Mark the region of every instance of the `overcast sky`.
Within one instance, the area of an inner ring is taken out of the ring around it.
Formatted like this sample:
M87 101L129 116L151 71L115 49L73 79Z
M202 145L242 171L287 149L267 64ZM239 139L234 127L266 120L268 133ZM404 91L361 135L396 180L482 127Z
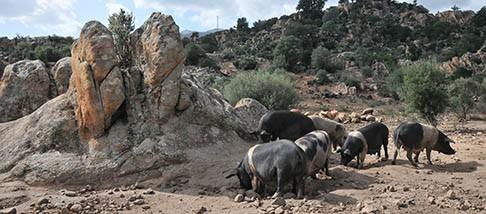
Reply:
M28 35L32 36L47 35L67 35L77 37L83 24L90 20L98 20L106 24L107 17L121 8L132 12L136 18L135 23L137 28L156 10L173 16L182 31L186 29L201 31L216 28L216 17L219 16L219 28L228 28L235 25L237 17L247 17L250 23L260 19L264 19L294 12L298 0L0 0L0 36ZM432 12L447 10L455 4L464 10L477 10L486 5L486 0L418 0L418 3L424 5ZM326 7L336 5L338 0L330 0L326 3ZM412 0L405 0L411 3Z

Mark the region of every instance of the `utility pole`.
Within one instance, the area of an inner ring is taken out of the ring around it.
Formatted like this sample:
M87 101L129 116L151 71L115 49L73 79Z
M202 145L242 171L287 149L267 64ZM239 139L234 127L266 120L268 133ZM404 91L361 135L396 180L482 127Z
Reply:
M217 16L217 28L215 29L219 29L219 16Z

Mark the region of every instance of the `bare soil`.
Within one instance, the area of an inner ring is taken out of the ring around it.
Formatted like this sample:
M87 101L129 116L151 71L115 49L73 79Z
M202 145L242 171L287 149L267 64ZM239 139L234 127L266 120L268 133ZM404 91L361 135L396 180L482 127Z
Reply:
M354 160L348 167L338 165L338 156L333 154L331 165L331 178L321 174L317 180L307 179L306 184L306 198L301 200L290 198L285 198L285 205L272 205L273 199L264 196L260 201L246 196L243 202L234 202L235 196L241 191L236 177L225 179L225 173L237 164L251 144L237 145L231 143L210 145L188 151L191 162L160 169L161 177L127 186L110 187L106 184L98 186L54 186L32 187L20 181L0 183L0 209L14 207L18 213L68 213L80 208L79 213L257 213L450 213L486 213L486 121L469 121L460 131L452 117L443 117L439 128L458 143L452 145L457 151L456 155L450 156L432 152L433 165L426 164L425 154L421 154L419 168L413 168L406 159L404 152L400 153L396 166L390 163L395 149L391 138L388 146L389 160L383 160L374 156L367 156L364 169L356 169ZM299 106L306 110L317 111L321 105L355 111L368 107L370 101L361 99L350 102L348 98L330 99L313 98L311 93L305 93L306 88L301 90L303 98ZM400 114L401 105L392 104L376 107L378 116L384 118L384 122L391 131L402 121L407 119ZM353 130L366 124L346 124L347 130Z

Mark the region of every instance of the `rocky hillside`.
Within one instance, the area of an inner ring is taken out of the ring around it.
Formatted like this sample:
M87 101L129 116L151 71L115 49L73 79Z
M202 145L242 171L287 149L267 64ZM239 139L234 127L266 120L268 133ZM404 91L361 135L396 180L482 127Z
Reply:
M318 47L325 47L329 52L331 66L325 69L329 72L336 70L364 70L375 69L377 63L382 63L389 68L408 60L413 61L428 57L434 57L443 62L450 60L454 57L459 57L468 52L475 52L482 47L485 42L486 29L484 24L486 19L486 7L476 13L472 11L451 10L433 14L423 6L386 0L359 0L352 3L346 1L325 10L320 18L304 18L301 12L261 21L255 22L252 27L245 30L232 29L203 37L198 42L206 51L219 53L224 59L232 61L238 64L243 58L258 61L258 58L275 62L275 47L285 39L294 35L297 39L297 51L293 53L298 57L287 70L304 71L314 68L311 62L312 51Z

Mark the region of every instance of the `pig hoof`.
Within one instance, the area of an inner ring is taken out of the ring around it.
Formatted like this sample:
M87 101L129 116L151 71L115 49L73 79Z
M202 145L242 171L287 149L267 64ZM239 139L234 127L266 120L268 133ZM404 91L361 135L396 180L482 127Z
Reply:
M428 163L429 165L433 165L433 164L430 160Z
M392 161L392 165L396 165L396 161Z
M279 197L282 195L278 192L275 192L273 196L270 198L274 199Z

